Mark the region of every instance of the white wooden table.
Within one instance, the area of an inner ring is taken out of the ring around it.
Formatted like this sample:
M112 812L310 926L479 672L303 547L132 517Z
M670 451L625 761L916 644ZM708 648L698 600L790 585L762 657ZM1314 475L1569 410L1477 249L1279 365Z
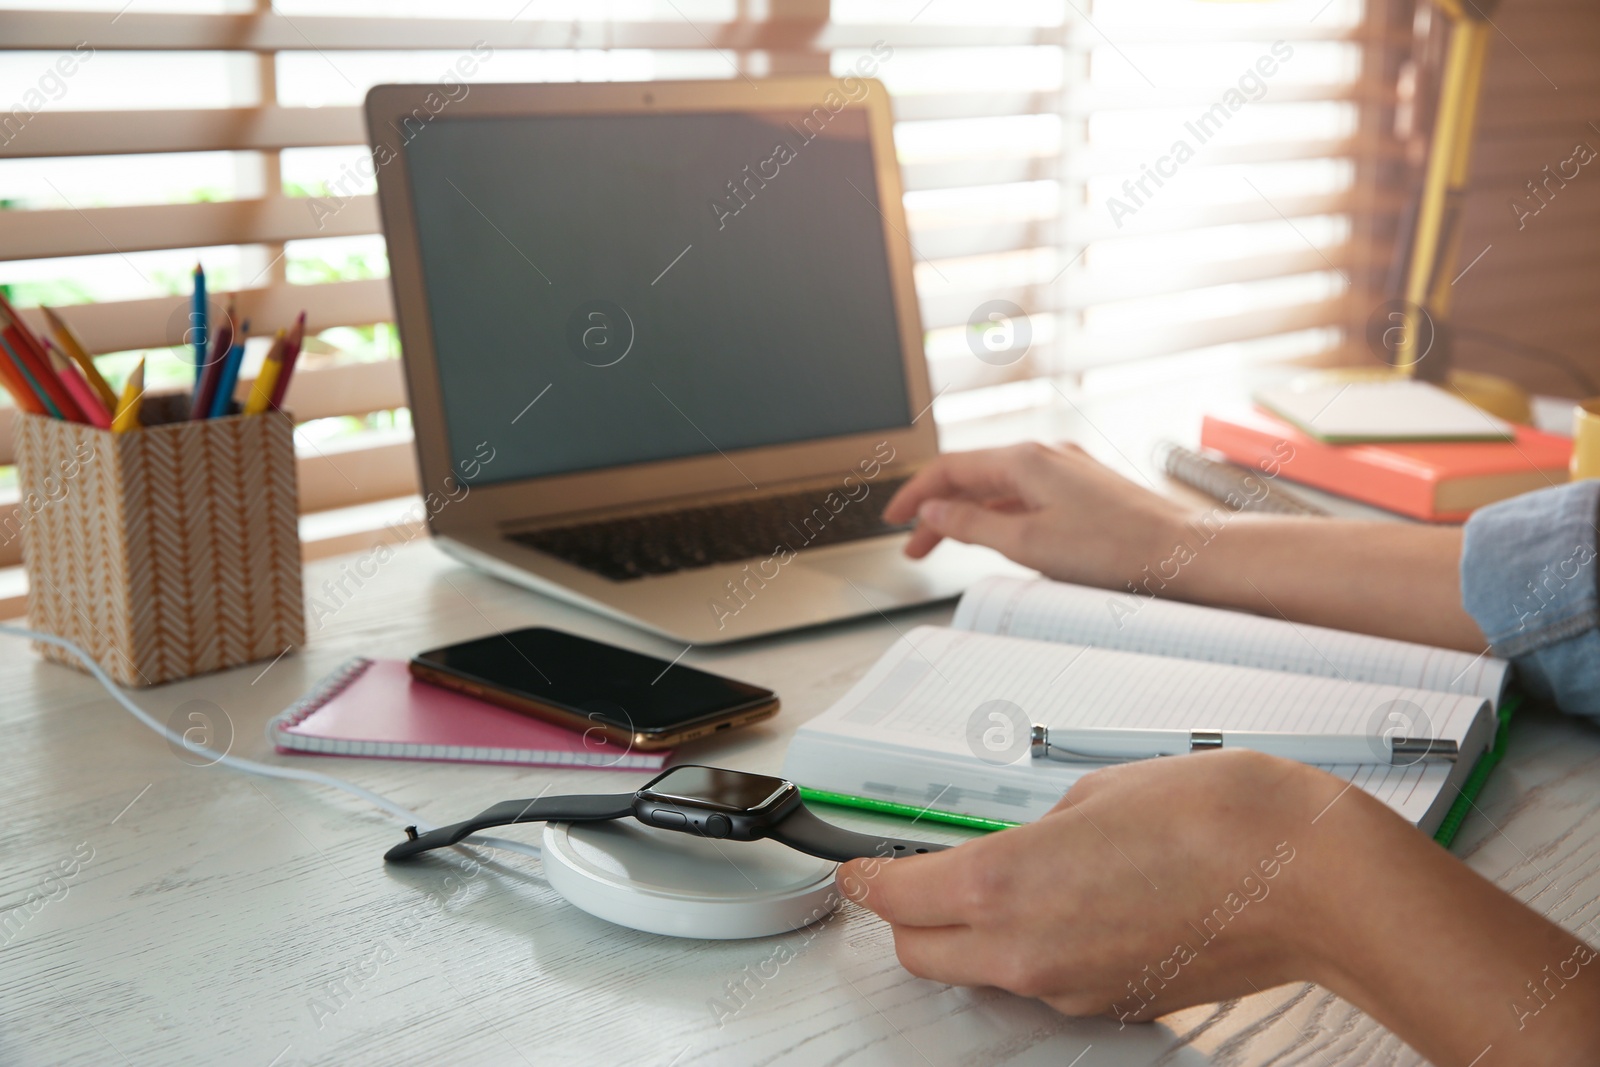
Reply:
M76 672L40 663L19 641L0 637L0 1064L590 1063L667 1064L1294 1064L1417 1063L1415 1054L1356 1010L1314 986L1281 987L1244 1000L1176 1012L1147 1027L1061 1017L1040 1004L995 991L952 988L911 977L898 966L885 926L851 905L822 927L776 939L714 943L677 940L611 927L562 902L532 859L476 850L487 862L470 875L460 852L411 868L386 868L381 853L400 836L397 821L340 792L192 766ZM349 778L440 820L460 817L497 800L553 790L610 791L642 778L623 773L272 756L261 732L267 720L350 654L396 657L497 629L547 623L671 658L680 648L478 575L420 542L398 553L293 656L135 694L156 715L189 729L198 710L236 754L295 763ZM1509 753L1455 847L1477 869L1570 928L1599 915L1600 730L1532 713L1517 724ZM830 704L910 624L945 621L948 605L722 650L690 650L684 661L777 689L785 705L776 721L693 749L696 760L774 773L795 726ZM1021 435L1072 437L1118 465L1143 465L1153 435L1192 423L1192 413L1231 382L1171 400L1080 403L973 427L957 445ZM339 571L336 559L308 568L308 594ZM52 878L62 862L93 855L70 879ZM1427 901L1371 901L1371 907L1428 907ZM12 911L32 894L47 895L36 911Z

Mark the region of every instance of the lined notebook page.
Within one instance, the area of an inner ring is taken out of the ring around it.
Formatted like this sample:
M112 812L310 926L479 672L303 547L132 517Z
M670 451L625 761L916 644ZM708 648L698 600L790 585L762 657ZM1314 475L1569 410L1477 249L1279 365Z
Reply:
M1050 581L994 578L978 582L963 596L951 626L959 629L1318 676L1472 695L1498 703L1510 665L1500 659L1213 608Z
M966 732L972 712L987 701L1006 700L1018 705L1031 722L1067 727L1158 727L1375 734L1384 709L1397 699L1413 702L1433 725L1433 736L1462 741L1484 700L1480 698L1392 685L1370 684L1105 649L994 636L935 627L919 627L908 632L855 688L808 727L836 717L839 728L955 754L968 752Z
M918 754L948 766L951 760L995 781L1052 791L1057 798L1084 771L1057 764L1033 764L1025 754L1011 765L995 767L976 762L969 737L982 705L998 699L1018 704L1028 721L1054 726L1101 726L1245 729L1363 734L1379 732L1385 708L1398 699L1414 703L1431 723L1433 736L1463 743L1485 705L1481 698L1397 686L1362 683L930 627L911 630L835 705L802 727L791 749L791 762L809 769L801 784L852 791L861 786L807 781L828 772L806 757L808 747L836 740L875 754L874 778L906 779L905 788L917 792L932 769L917 767ZM1417 822L1444 786L1450 768L1437 764L1404 768L1377 766L1328 767Z

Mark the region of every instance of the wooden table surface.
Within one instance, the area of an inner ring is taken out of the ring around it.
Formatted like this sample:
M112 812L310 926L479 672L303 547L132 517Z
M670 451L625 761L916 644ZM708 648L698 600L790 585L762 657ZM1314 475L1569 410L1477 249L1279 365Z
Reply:
M551 891L535 859L478 849L476 870L461 852L415 868L386 868L380 855L399 835L398 821L339 791L197 766L133 719L86 676L38 661L20 640L0 636L0 1064L648 1064L1064 1064L1411 1064L1419 1057L1361 1013L1316 986L1287 986L1120 1030L1114 1021L1068 1019L1037 1003L997 991L953 988L914 978L899 968L885 925L850 905L820 927L773 939L691 942L619 929L576 910ZM350 655L406 657L422 648L521 625L549 624L671 658L682 648L474 573L420 541L400 551L311 634L307 646L271 665L256 665L133 694L142 707L181 730L199 728L238 755L316 768L357 782L438 820L457 818L501 799L553 791L612 791L643 778L628 773L274 756L262 735L266 721ZM1532 712L1516 723L1509 752L1454 847L1475 868L1570 929L1599 916L1600 729ZM947 620L948 604L720 650L691 649L684 661L777 689L785 709L773 722L695 747L696 760L775 773L791 732L841 694L908 625ZM973 425L955 445L1026 436L1075 438L1125 470L1145 466L1152 437L1207 398L1199 388L1163 408L1146 400L1062 401L1049 411ZM309 597L346 562L332 559L307 568ZM1427 909L1428 900L1371 901L1373 907ZM1448 975L1439 975L1440 1004L1448 1003Z

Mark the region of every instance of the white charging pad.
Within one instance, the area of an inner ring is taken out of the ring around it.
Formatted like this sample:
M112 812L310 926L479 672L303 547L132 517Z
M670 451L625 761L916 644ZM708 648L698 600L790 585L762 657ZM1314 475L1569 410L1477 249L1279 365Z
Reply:
M840 902L833 883L834 863L811 857L772 841L715 841L651 827L632 820L582 824L548 823L543 830L543 866L550 885L573 905L605 921L651 933L698 939L735 939L767 936L797 929L830 915Z

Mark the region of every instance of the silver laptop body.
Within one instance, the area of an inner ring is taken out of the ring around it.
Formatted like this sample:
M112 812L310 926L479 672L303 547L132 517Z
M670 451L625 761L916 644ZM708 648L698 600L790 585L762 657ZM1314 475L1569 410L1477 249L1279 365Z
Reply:
M877 80L850 75L760 81L376 86L365 102L423 489L431 530L444 552L506 580L687 643L715 644L951 598L984 574L1022 571L988 550L945 542L921 563L902 557L906 533L878 519L894 488L938 452L887 93Z

